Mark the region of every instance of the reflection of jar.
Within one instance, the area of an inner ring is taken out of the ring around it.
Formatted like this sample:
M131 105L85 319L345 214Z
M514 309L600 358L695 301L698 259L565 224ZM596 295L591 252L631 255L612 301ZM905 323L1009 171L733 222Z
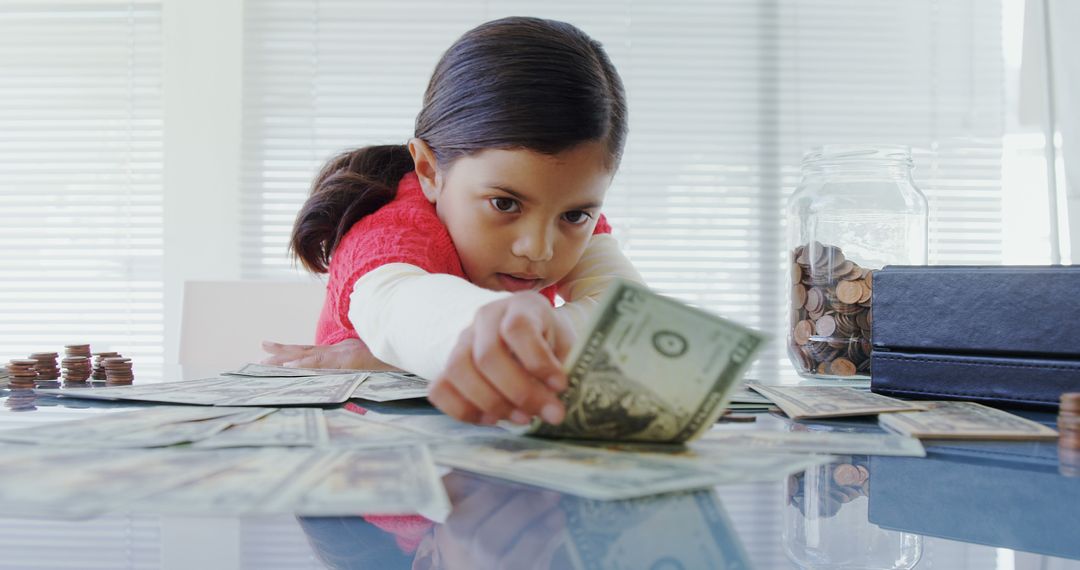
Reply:
M800 375L819 378L868 378L870 373L872 271L888 264L921 265L927 262L928 201L911 179L912 163L909 147L893 146L828 145L807 153L803 159L801 183L789 200L787 214L790 273L790 326L788 338L789 356Z
M784 512L783 547L788 558L800 568L815 569L873 570L909 569L915 567L922 555L922 539L919 535L882 529L868 520L868 511L871 473L867 456L847 456L832 464L820 466L789 477L786 492Z

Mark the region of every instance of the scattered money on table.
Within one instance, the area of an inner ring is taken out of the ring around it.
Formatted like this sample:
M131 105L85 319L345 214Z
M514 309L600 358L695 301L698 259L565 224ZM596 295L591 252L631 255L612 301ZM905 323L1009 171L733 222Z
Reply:
M368 373L325 375L301 377L262 377L222 376L195 380L128 386L89 388L39 389L39 393L57 394L69 397L112 400L126 400L214 406L268 406L340 404L348 400L359 385L367 378Z
M922 410L926 408L923 404L905 401L848 387L832 386L783 386L767 385L749 382L748 387L768 398L793 419L822 418L869 415L917 410Z
M924 457L927 453L918 439L891 434L801 431L791 432L778 431L712 430L688 445L693 449L727 451L731 453L747 452L754 453L814 453L852 455L876 455Z
M530 433L543 437L681 443L700 435L714 424L766 338L760 333L653 292L640 284L618 281L609 289L593 313L587 333L580 335L564 366L569 378L569 388L559 395L566 408L566 419L558 426L535 420Z
M35 493L17 485L0 485L0 510L7 516L86 518L109 512L133 512L163 514L199 514L347 516L369 513L391 514L446 513L450 505L428 450L422 446L370 449L310 448L265 448L246 450L202 450L180 449L150 450L70 450L6 447L0 453L0 479L7 481L33 481Z
M878 420L881 425L897 432L922 439L978 439L1003 440L1055 439L1058 435L1056 431L1041 424L1010 413L972 402L946 401L923 402L930 408L925 411L882 415Z

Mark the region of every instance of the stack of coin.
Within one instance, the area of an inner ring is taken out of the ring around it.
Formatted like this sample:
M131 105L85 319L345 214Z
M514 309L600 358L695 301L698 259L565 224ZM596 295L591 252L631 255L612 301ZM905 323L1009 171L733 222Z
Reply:
M1080 392L1062 393L1060 400L1060 409L1057 421L1057 425L1059 432L1059 471L1064 475L1074 477L1080 477Z
M106 370L102 361L106 358L123 356L117 352L96 352L94 356L92 380L103 381L107 379Z
M131 359L120 357L109 357L102 360L106 371L106 385L129 385L133 383L133 373Z
M65 383L78 383L76 384L86 383L91 374L91 363L89 358L85 356L67 356L61 360L61 364L63 371L63 379Z
M39 362L34 359L12 359L7 366L9 374L9 388L13 390L22 389L34 389L38 374L35 367Z
M791 254L791 332L788 343L789 351L800 373L845 377L859 374L868 375L870 371L872 312L873 271L862 267L847 258L839 247L813 242L795 248Z
M65 352L65 356L72 357L80 357L78 356L89 358L91 357L90 344L71 344L64 346Z
M38 352L30 355L29 359L37 360L35 367L39 380L57 380L60 375L60 370L58 364L58 353L54 352Z

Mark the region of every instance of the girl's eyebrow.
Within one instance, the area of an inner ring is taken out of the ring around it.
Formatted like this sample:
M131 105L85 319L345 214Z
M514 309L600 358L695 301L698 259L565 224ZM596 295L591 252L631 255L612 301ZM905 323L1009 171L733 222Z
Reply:
M488 188L496 189L507 193L519 200L527 204L534 203L534 200L519 192L507 186L499 184L490 184ZM571 207L570 210L583 210L599 208L601 203L593 202L586 203Z

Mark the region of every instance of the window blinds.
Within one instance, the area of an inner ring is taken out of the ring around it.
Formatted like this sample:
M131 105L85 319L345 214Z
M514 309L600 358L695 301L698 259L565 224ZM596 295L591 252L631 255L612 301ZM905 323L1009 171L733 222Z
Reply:
M793 0L755 0L635 2L629 0L586 2L353 2L305 0L260 0L245 4L243 186L244 275L249 278L287 278L297 274L285 253L291 224L319 165L338 149L407 140L427 81L440 54L463 32L482 21L510 15L531 15L573 22L604 44L626 83L630 109L630 133L625 159L604 207L624 248L650 284L665 292L784 338L784 206L799 179L800 156L807 148L828 143L867 142L909 144L915 148L916 180L930 200L930 263L996 263L1001 251L1001 160L1004 123L1004 88L1000 3L953 0L829 0L810 4ZM781 342L774 342L753 375L790 374Z
M43 3L0 1L0 267L0 358L25 357L30 351L59 350L66 342L89 341L95 350L117 350L135 359L136 373L148 377L160 375L162 348L162 206L161 27L159 2L147 0L58 1Z

